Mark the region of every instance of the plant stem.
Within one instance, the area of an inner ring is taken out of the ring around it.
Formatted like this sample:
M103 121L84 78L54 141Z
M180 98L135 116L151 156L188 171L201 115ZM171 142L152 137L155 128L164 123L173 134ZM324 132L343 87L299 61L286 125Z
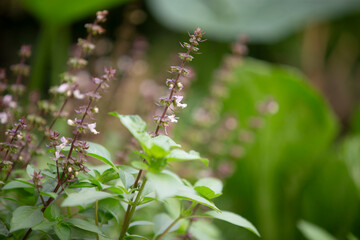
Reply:
M194 220L193 218L190 218L189 223L187 227L186 232L183 239L185 240L189 238L189 232L192 224ZM191 216L192 215L196 212L196 211L200 205L198 204L193 208Z
M128 209L131 209L125 213L123 227L122 225L121 233L119 239L120 240L122 240L124 237L127 231L131 220L133 216L137 206L138 205L141 198L141 195L144 189L147 180L145 177L144 179L139 190L134 202L133 203L131 206L129 203L128 208Z
M181 215L173 221L164 231L161 235L156 238L156 240L159 240L163 238L171 229L181 218L182 220L182 216Z
M184 58L181 63L181 69L179 73L177 75L175 80L174 87L172 88L168 99L171 100L175 91L176 87L176 83L178 82L181 75L181 73L185 65L186 61ZM164 119L165 116L167 111L171 104L166 104L164 108L164 110L158 122L155 132L155 136L158 136L159 134L160 127L163 119ZM189 55L191 51L193 46L191 45L188 50L186 54Z
M99 226L98 217L98 204L99 204L97 200L95 203L95 222L96 226ZM96 239L99 240L99 236L97 232L96 237Z
M121 239L125 236L127 229L132 217L130 214L131 211L135 212L136 204L132 205L134 206L128 205L128 206L126 211L124 215L124 223L122 227L120 238ZM157 124L156 129L154 135L157 136L159 135L160 126L163 120L170 105L165 105L163 112ZM182 73L178 73L176 77L175 83L173 88L171 90L169 96L170 100L175 92L176 86L175 86L179 79ZM136 179L132 188L136 188L140 179L141 175L143 174L144 170L139 170ZM186 62L185 58L181 63L181 72L184 67ZM193 46L191 46L187 52L187 56L191 51ZM142 186L143 187L145 182L146 178L145 178L143 183ZM127 228L126 229L126 230L123 229Z

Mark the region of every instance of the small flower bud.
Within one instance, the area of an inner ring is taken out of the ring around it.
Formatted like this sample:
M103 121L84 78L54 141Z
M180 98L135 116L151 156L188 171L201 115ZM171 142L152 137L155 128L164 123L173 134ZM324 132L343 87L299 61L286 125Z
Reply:
M183 84L181 82L177 82L177 88L180 92L183 88Z
M73 120L69 119L68 118L67 123L69 126L75 126L75 122Z
M71 173L72 172L72 168L70 167L68 167L68 172Z

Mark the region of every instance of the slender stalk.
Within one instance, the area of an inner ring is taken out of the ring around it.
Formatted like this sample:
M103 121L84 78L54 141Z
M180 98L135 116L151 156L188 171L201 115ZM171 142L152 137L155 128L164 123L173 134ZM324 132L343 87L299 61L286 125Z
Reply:
M190 240L189 236L189 232L192 224L193 224L194 218L190 218L189 223L187 227L186 232L183 239L185 240L189 238ZM193 208L191 216L192 214L193 216L200 205L198 204Z
M178 82L181 75L181 71L182 71L185 65L186 61L186 59L183 59L181 63L181 70L176 76L176 78L174 86L171 90L169 97L169 99L172 99L173 95L175 92L176 87L176 83ZM163 119L164 119L165 116L167 111L171 104L167 105L167 103L164 108L164 110L158 122L155 132L155 136L158 136L159 134L160 127ZM191 51L193 46L191 45L186 54L189 55Z
M187 60L186 58L183 58L181 62L180 68L178 73L177 74L175 80L174 85L171 89L168 100L171 100L170 104L166 104L162 113L159 120L158 120L154 135L155 137L159 135L159 131L162 123L171 104L173 104L172 100L173 96L176 91L176 86L179 80L182 73ZM124 218L124 223L122 227L120 238L120 240L125 236L128 226L131 220L132 216L131 212L134 212L137 206L135 203L132 207L129 205L125 213ZM145 170L139 170L138 174L134 183L134 184L133 188L137 186L139 180L144 171ZM194 47L194 46L195 45L191 44L187 51L186 55L190 54ZM143 188L146 182L146 178L145 177L141 187L142 188Z
M98 215L98 206L99 204L97 200L95 203L95 225L98 226L99 226ZM99 240L99 236L97 232L96 237L96 239Z
M163 238L171 229L178 221L182 219L182 216L180 216L174 220L164 231L163 233L156 238L156 240L159 240Z
M139 190L134 202L133 202L132 206L128 204L128 208L129 210L129 205L131 210L127 211L126 218L124 218L124 221L119 239L122 240L124 237L127 231L130 224L132 218L136 209L137 204L138 205L147 180L145 177L144 179Z

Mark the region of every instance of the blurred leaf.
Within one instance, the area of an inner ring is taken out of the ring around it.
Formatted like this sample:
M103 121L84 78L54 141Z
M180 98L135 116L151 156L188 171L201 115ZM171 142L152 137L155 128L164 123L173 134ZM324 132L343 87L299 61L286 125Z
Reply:
M170 161L186 161L197 160L202 161L207 167L209 162L208 159L200 157L200 154L197 152L193 150L186 152L180 149L173 149L166 157L167 160Z
M91 142L87 142L88 146L89 144L89 149L87 149L87 155L95 158L116 169L116 167L112 161L111 159L111 155L107 149L101 145L96 143Z
M120 166L119 168L119 172L120 178L126 189L130 188L134 183L135 181L134 175L133 177L132 172L127 171L128 168L123 168L127 166ZM133 169L132 167L131 169Z
M331 235L327 232L319 227L311 223L301 220L298 225L298 227L305 237L309 240L336 240L336 238Z
M221 181L219 179L213 178L202 178L195 183L194 188L195 190L203 196L208 199L211 199L219 196L222 194L222 190L223 186Z
M240 128L237 133L241 136L241 130L251 134L252 138L241 138L239 143L245 150L245 154L236 164L236 170L224 190L224 195L229 198L237 210L236 211L252 221L262 234L265 239L296 239L295 227L303 210L301 207L304 189L310 180L329 159L327 154L335 138L337 131L337 122L333 113L323 97L310 86L304 76L294 69L288 67L278 66L250 59L245 59L242 64L234 66L230 75L229 97L224 101L224 112L233 114L238 119ZM279 107L274 114L264 114L257 109L260 103L271 97ZM339 217L333 211L321 213L321 219L325 214L336 223ZM252 128L254 119L258 120L261 124ZM315 191L312 196L316 197L320 191ZM331 184L323 185L325 191ZM329 201L326 198L316 204Z
M359 196L360 198L360 136L353 136L351 137L347 137L343 142L341 146L340 157L346 164L349 172L353 179L356 186L357 186Z
M66 199L63 202L61 206L66 207L76 206L90 204L95 202L95 201L111 197L113 196L112 194L100 191L96 191L95 188L85 188L80 190L80 192L76 193L70 193Z
M215 211L210 211L205 213L202 215L208 216L221 220L228 222L246 229L252 232L258 236L260 237L260 233L258 231L254 226L254 225L244 218L234 213L226 211L217 212Z
M44 215L47 219L51 220L55 220L61 217L61 211L59 207L54 204L51 204L49 207L48 206L44 212Z
M258 1L250 0L210 0L206 1L200 0L147 0L149 8L157 19L161 23L172 29L183 31L191 31L194 27L199 26L204 29L209 37L220 40L233 41L241 34L246 35L253 41L260 42L267 42L277 40L297 30L302 28L310 22L321 21L343 15L349 12L354 12L360 8L360 2L356 0L316 0L308 1L286 0L279 1L277 0Z
M169 218L171 217L164 213L163 213L156 215L153 221L154 223L154 227L153 225L155 236L157 236L161 234L165 231L165 229L171 225L174 220L175 219ZM175 231L180 227L180 223L178 222L168 231L171 232Z
M102 1L94 0L78 0L74 1L68 0L53 0L49 1L35 0L21 0L24 6L42 22L47 22L48 24L59 25L63 25L68 24L81 19L97 11L101 10L127 2L128 0L100 0Z
M116 220L119 224L120 219L118 218L120 217L122 212L124 212L119 200L110 198L108 198L100 201L99 204L100 208L101 208L105 210L111 214Z
M147 221L133 221L135 222L131 222L129 226L129 228L136 226L150 226L154 224L153 222Z
M3 222L4 221L0 220L0 236L5 236L6 238L9 234L9 231L6 226Z
M69 226L62 223L60 223L54 226L54 230L56 234L59 238L61 240L69 240L71 236L71 230Z
M180 181L172 175L167 172L156 173L148 172L147 171L146 175L151 184L154 188L156 195L159 200L163 200L170 197L174 197L179 191L180 189L183 185L181 181Z
M26 168L26 171L30 179L32 179L35 171L38 172L36 168L35 168L30 164L28 164Z
M3 190L6 190L20 188L34 188L34 185L31 183L25 180L20 179L16 179L6 184L3 188Z
M66 222L71 224L80 229L95 233L98 233L100 235L104 236L104 235L98 227L93 223L86 221L82 219L77 218L73 218L66 221Z
M199 219L199 220L193 222L191 226L189 231L191 235L193 235L195 239L200 240L216 240L221 239L221 234L220 232L213 223Z
M16 209L13 213L13 214L10 225L10 232L12 232L16 231L20 229L30 228L40 223L44 218L40 208L39 207L27 206L21 206Z

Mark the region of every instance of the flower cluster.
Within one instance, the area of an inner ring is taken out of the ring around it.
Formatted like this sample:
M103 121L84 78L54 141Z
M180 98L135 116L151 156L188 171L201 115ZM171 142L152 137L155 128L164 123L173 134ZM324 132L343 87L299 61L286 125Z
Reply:
M0 94L7 92L4 96L0 97L0 124L12 123L15 117L14 115L21 110L18 103L18 96L24 93L25 87L22 83L22 78L28 76L30 72L30 67L25 64L26 60L31 57L31 46L27 45L22 45L19 51L20 62L11 66L10 68L13 73L16 77L16 82L8 86L5 69L0 69Z
M14 124L12 128L7 130L5 134L7 137L6 141L2 143L0 143L0 153L4 153L3 154L1 158L2 159L0 165L0 171L5 167L9 167L8 173L9 171L10 173L12 169L17 160L21 160L20 155L23 149L24 145L26 145L29 140L30 142L29 136L24 135L24 130L26 129L27 125L27 124L24 118L21 118L18 122Z
M114 78L115 70L111 68L109 69L105 69L105 74L100 78L93 78L93 81L96 85L95 89L91 92L85 94L88 98L88 104L84 106L81 106L74 111L80 116L73 119L68 119L67 121L68 125L75 127L74 136L73 138L63 137L65 136L60 137L60 133L55 131L50 131L49 137L50 143L46 146L54 150L54 160L56 161L56 165L59 182L63 183L75 181L76 177L79 172L83 171L87 172L88 170L85 165L87 149L90 147L85 141L78 140L80 135L90 132L96 134L100 133L96 129L96 122L93 122L94 118L94 114L98 112L98 107L92 105L101 98L101 92L109 87L109 82ZM64 150L67 146L69 149L68 153L64 155ZM72 154L75 151L77 154L75 158ZM61 177L60 172L62 172Z
M70 67L69 71L65 72L60 75L61 80L61 84L50 89L50 93L54 96L61 96L65 98L64 102L59 111L56 111L57 107L53 103L53 98L49 100L44 100L39 102L39 107L41 111L46 113L50 113L54 115L54 119L49 128L48 131L50 131L58 117L64 117L68 115L64 110L64 108L70 98L80 99L84 99L85 95L80 92L79 87L77 83L78 78L76 73L87 66L88 62L85 57L93 53L95 45L92 41L92 37L99 35L106 31L98 24L100 23L105 23L108 12L105 10L103 11L98 11L96 18L92 24L86 24L85 27L88 31L86 39L79 38L77 45L81 48L78 56L71 57L68 61L68 64Z
M154 116L154 121L156 122L157 126L156 130L154 134L155 136L159 134L160 127L164 128L166 133L166 129L169 125L169 123L176 123L178 120L174 113L175 109L172 109L171 106L175 108L183 108L187 107L187 104L183 103L182 104L183 96L179 95L175 95L183 89L183 84L181 81L183 77L187 77L191 71L184 67L186 63L192 61L193 57L190 53L198 53L199 48L198 47L199 43L204 41L206 41L202 39L205 33L199 27L195 29L193 34L189 34L190 38L189 43L185 42L180 44L185 50L186 48L186 53L179 53L179 57L181 60L180 66L171 66L169 72L175 76L166 80L166 84L170 91L170 95L168 97L164 97L160 98L159 104L165 107L162 115L158 116L159 115ZM173 112L169 113L170 109Z

